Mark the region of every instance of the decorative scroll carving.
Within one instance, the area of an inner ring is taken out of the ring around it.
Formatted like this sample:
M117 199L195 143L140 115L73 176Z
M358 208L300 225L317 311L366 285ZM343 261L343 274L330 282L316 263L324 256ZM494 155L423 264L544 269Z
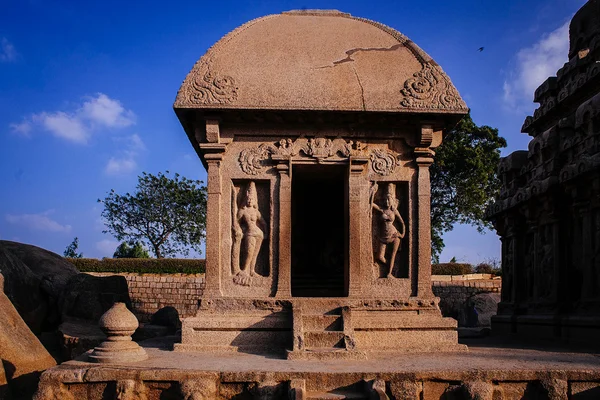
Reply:
M395 169L398 164L398 157L393 153L389 151L385 151L380 149L374 149L371 155L371 163L373 171L381 175L385 176L389 175L394 172Z
M367 146L361 142L346 141L340 138L331 139L325 138L299 138L295 141L288 139L282 139L275 144L262 144L255 148L250 148L242 150L238 160L242 171L250 175L256 175L264 169L264 161L273 155L277 156L298 157L309 157L314 158L319 162L342 157L345 158L355 155L363 154Z
M244 286L250 286L252 278L256 273L256 263L267 228L258 207L258 197L255 182L249 181L245 190L241 207L237 210L237 200L236 189L233 190L232 207L233 214L232 217L233 223L232 270L234 283Z
M198 67L199 71L193 71L189 74L194 76L191 81L186 80L180 91L176 104L187 105L229 104L237 100L238 94L238 87L234 78L226 75L219 75L211 71L210 66L212 60L207 60Z
M404 88L400 91L404 97L400 103L403 107L423 109L467 109L466 105L452 84L448 77L439 66L424 62L422 70L416 73L404 83Z
M404 221L398 209L398 200L396 196L396 185L393 183L387 183L385 190L383 205L379 206L375 201L378 186L375 182L371 191L371 208L379 212L377 216L377 229L375 236L378 247L374 262L383 264L387 266L385 276L388 278L392 277L396 256L401 244L401 239L405 237L406 230ZM389 260L386 259L386 252L391 245L391 254ZM399 228L399 231L395 225L396 220Z
M241 168L244 173L251 175L255 175L259 173L263 168L262 162L267 159L269 155L269 149L263 145L262 145L257 148L247 148L241 151L239 158L239 163Z

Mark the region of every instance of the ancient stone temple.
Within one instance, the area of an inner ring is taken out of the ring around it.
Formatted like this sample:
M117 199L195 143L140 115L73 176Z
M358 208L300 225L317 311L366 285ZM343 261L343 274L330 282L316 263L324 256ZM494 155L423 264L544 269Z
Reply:
M440 66L405 36L384 25L336 11L307 10L286 12L253 20L223 37L198 61L181 86L173 108L208 173L208 197L205 293L196 316L183 321L182 338L175 350L289 350L288 356L304 358L312 354L361 357L369 350L458 350L455 320L442 318L430 281L430 181L428 169L434 158L434 148L441 143L444 130L453 126L467 111L466 105Z
M489 208L489 216L493 221L502 241L503 291L497 316L492 319L494 333L539 339L543 338L590 344L596 343L600 332L600 1L594 0L586 3L576 14L569 25L570 43L569 60L557 73L557 77L550 77L536 90L534 101L540 104L533 117L527 117L521 130L533 137L527 151L517 151L502 160L499 170L503 185L499 199Z

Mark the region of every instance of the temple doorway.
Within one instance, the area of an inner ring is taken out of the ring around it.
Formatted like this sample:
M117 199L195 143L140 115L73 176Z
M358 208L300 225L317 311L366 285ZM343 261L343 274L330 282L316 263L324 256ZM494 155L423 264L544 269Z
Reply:
M292 297L340 297L347 296L347 240L348 236L347 217L347 172L345 166L300 165L293 166L292 177L292 254L291 277Z

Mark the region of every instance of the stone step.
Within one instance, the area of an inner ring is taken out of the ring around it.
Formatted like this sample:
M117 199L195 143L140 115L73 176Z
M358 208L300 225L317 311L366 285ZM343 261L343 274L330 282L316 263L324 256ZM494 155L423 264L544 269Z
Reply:
M343 329L342 319L340 315L305 314L303 314L302 317L303 329L306 331L342 331Z
M344 399L361 400L368 400L368 396L362 393L353 392L345 391L334 391L330 392L308 392L306 398L308 400L340 400Z
M307 348L345 348L344 337L344 333L339 331L305 331L304 336L304 343Z

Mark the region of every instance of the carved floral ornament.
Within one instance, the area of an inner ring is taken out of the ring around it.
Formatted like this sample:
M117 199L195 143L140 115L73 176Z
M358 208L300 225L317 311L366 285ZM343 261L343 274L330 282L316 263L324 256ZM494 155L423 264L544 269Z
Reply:
M212 60L206 60L192 70L188 76L177 97L176 105L199 105L222 104L229 104L237 100L238 94L238 88L236 80L230 76L217 74L211 70L211 66Z
M400 90L403 97L400 103L402 107L422 109L448 109L453 110L462 109L466 111L467 107L448 77L438 65L428 63L424 63L421 70L405 81L404 88Z
M241 151L238 161L243 172L250 175L256 175L264 169L266 160L273 156L300 157L307 157L316 159L319 163L323 161L333 161L352 156L368 156L367 147L363 142L346 141L340 138L333 139L323 138L300 138L295 141L291 139L282 139L275 144L262 144L255 148L248 148ZM373 170L378 174L386 176L391 174L399 164L398 155L390 151L374 149L370 155Z

